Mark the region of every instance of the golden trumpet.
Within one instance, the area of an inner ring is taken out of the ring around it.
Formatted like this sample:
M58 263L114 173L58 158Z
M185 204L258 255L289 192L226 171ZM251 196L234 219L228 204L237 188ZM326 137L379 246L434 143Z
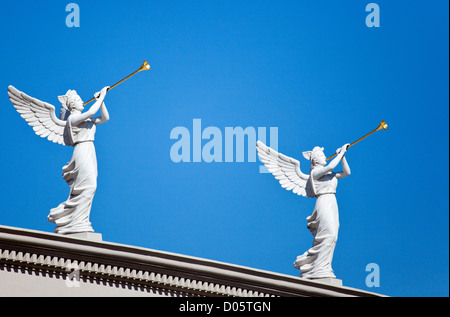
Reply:
M128 76L111 86L110 87L108 90L108 91L115 87L129 78L133 76L139 72L145 70L150 70L150 65L145 61L144 61L141 67L137 70ZM93 101L94 99L95 101L95 97L92 98L83 104L83 106L84 106Z
M387 123L386 122L382 120L378 127L369 133L360 138L352 143L347 147L347 149L352 146L359 142L373 133L379 130L383 130L382 129L386 130L388 127ZM336 156L338 154L334 154L326 159L327 161Z

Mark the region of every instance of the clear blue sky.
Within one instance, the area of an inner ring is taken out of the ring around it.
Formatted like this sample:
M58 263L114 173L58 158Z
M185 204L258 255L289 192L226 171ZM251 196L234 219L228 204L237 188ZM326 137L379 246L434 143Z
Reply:
M0 24L2 32L0 126L1 143L0 224L52 232L55 226L46 220L49 211L67 198L69 188L61 177L61 168L71 157L72 149L39 138L13 108L6 93L10 84L32 96L60 107L57 97L74 88L85 101L104 86L113 84L139 67L143 60L148 60L153 70L138 75L111 91L105 99L112 120L98 127L95 142L99 166L98 187L91 214L94 229L103 234L104 240L200 257L292 275L300 273L291 265L296 257L312 245L312 236L306 227L306 218L313 210L314 200L298 196L281 188L272 175L259 173L260 162L245 162L172 162L169 151L176 141L169 138L171 130L181 125L193 133L193 119L201 119L202 128L217 127L224 135L225 127L278 127L278 150L300 160L303 172L308 172L309 164L300 153L317 145L325 147L325 155L331 155L339 147L374 129L382 119L388 123L390 130L378 132L351 149L346 156L353 175L340 181L337 194L341 225L333 263L336 275L348 286L396 296L449 296L449 92L448 1L377 1L380 7L380 28L368 28L365 23L367 1L80 1L80 28L68 28L65 23L67 1L9 1L2 4ZM368 288L365 283L368 263L377 263L380 269L380 288Z

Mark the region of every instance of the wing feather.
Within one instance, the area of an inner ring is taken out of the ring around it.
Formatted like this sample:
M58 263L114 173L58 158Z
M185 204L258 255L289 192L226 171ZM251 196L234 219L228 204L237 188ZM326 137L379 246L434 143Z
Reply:
M61 120L56 117L54 106L50 104L29 96L10 85L8 88L8 93L10 101L12 102L15 108L22 118L25 119L28 125L32 126L36 134L53 142L64 145L70 145L65 142L64 134L66 125L66 121Z
M308 197L315 197L307 187L309 176L301 172L300 167L300 162L295 159L278 152L262 143L261 141L257 141L257 152L261 161L279 182L281 186L287 190L292 190L296 194Z
M48 137L51 132L51 131L44 129L45 130L41 130L39 135L44 138L44 137Z

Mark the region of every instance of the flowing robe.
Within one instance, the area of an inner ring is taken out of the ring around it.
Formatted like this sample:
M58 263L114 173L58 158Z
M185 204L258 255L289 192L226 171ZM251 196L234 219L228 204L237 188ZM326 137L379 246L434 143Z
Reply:
M313 213L307 218L308 228L314 236L313 246L303 254L297 257L293 265L301 271L301 277L306 278L335 278L331 265L334 251L338 236L339 222L338 206L335 195L338 181L336 177L336 173L331 172L323 176L317 180L313 180L311 171L310 181L317 199Z
M89 219L92 203L97 187L97 161L95 149L93 142L96 130L96 126L91 120L87 120L76 126L71 126L70 116L67 123L66 132L74 148L73 154L71 160L62 168L63 172L63 178L70 187L70 191L68 199L57 207L52 209L48 217L48 221L56 224L55 232L62 234L85 232L94 232Z

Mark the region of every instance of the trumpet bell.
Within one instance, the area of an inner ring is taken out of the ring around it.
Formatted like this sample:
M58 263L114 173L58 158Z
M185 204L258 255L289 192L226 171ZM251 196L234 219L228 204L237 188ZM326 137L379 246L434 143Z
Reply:
M378 130L384 129L388 129L388 126L386 122L382 120L380 124L377 129Z
M150 66L147 61L144 61L140 69L139 70L139 71L146 70L150 70Z

